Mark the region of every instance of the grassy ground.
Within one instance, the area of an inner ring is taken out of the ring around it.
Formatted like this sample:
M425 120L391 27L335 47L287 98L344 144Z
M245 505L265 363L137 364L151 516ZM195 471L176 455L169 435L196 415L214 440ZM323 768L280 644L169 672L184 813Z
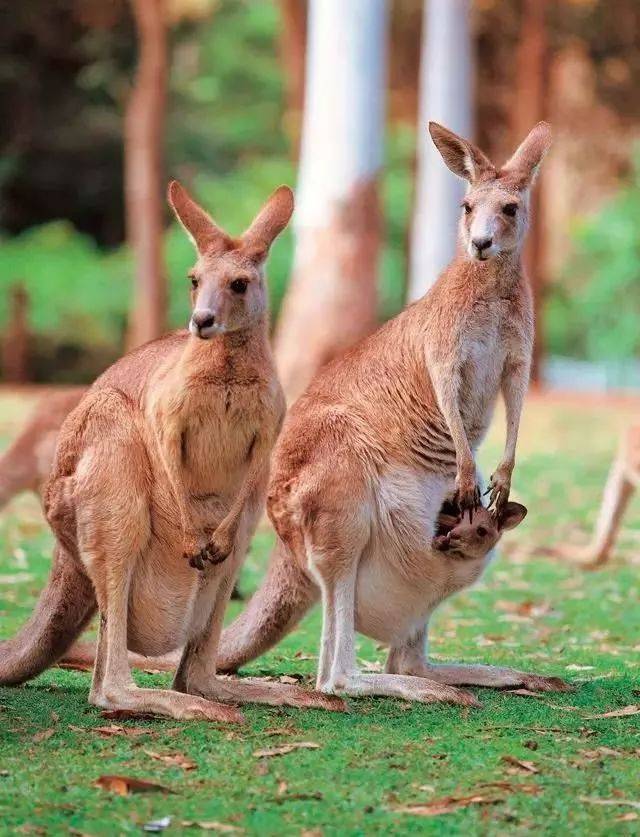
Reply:
M149 720L111 721L87 705L89 673L53 669L21 689L0 689L0 832L108 834L138 832L148 821L171 816L168 833L197 833L199 829L266 834L363 834L378 833L497 834L501 833L582 834L638 833L640 822L640 714L603 718L594 716L640 703L639 504L633 505L615 562L599 573L584 574L541 556L541 548L560 539L584 542L592 524L618 429L638 410L636 405L605 405L537 399L528 403L515 488L531 512L525 524L505 539L503 553L479 586L445 605L432 623L433 651L436 658L501 663L567 677L577 685L575 693L532 697L478 689L485 708L478 710L404 704L384 699L353 702L351 714L339 715L281 709L247 708L247 725L227 729L202 723ZM51 541L35 501L25 495L0 514L0 634L10 636L27 617L48 572ZM252 674L296 677L312 682L320 620L315 611L285 643L250 667ZM160 783L171 791L118 796L93 784L104 774L121 774ZM4 394L0 397L0 441L9 440L23 418L28 399ZM256 539L241 582L246 593L257 585L271 542L265 532ZM375 667L384 661L384 650L362 638L358 650L362 662ZM256 751L307 741L319 746L272 757L256 757ZM487 470L497 457L501 435L497 427L482 451ZM164 675L140 674L139 681L156 686L168 682Z

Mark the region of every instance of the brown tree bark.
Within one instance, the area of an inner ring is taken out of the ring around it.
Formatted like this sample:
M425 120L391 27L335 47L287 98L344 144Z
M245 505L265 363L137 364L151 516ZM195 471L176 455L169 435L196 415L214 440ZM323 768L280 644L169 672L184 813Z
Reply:
M166 327L166 283L162 250L164 203L162 188L163 178L163 152L168 64L167 32L163 0L131 0L138 35L139 61L135 80L126 109L124 131L125 169L125 209L128 237L133 250L135 262L135 293L129 332L129 344L131 348L161 335Z
M285 128L292 140L296 155L298 151L304 102L307 17L307 0L280 0L280 7L282 24L280 32L280 53L285 79L286 101Z
M517 93L513 115L514 144L520 142L537 121L545 119L547 109L546 105L548 52L548 40L546 26L546 14L549 0L524 0L520 39L517 58ZM545 284L543 227L539 215L544 178L542 176L531 194L531 224L524 256L525 265L533 292L535 316L535 337L531 379L534 387L541 384L544 349L543 305Z
M377 322L377 302L376 283L381 233L381 213L376 178L358 184L340 204L328 212L327 222L324 227L300 230L298 234L294 268L288 292L283 304L275 337L275 352L279 373L289 404L299 396L319 369L375 329Z
M2 369L4 381L9 383L24 384L29 380L29 332L28 319L29 297L25 288L22 284L18 284L9 289L9 320L2 343Z

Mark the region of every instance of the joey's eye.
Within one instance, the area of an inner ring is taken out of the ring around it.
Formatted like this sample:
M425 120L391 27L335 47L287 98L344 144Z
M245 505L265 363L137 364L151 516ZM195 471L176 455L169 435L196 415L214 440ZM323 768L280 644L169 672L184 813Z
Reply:
M199 283L198 279L194 276L193 275L189 275L188 279L190 279L192 289L197 289Z
M471 205L466 201L464 201L462 205L462 206L466 215L470 214L472 210Z
M488 530L484 527L482 526L478 526L476 531L478 536L482 538L483 538L488 534Z
M508 203L503 208L503 214L509 217L513 217L517 214L518 205L515 203Z
M245 293L248 284L247 280L243 279L235 279L230 283L230 287L233 292L240 295Z

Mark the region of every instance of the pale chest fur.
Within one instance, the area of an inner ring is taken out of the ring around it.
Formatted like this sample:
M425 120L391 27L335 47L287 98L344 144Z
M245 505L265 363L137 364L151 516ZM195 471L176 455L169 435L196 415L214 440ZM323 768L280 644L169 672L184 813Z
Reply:
M515 360L527 360L531 350L532 335L530 321L510 299L497 298L489 301L480 300L467 319L460 336L460 357L461 385L459 395L459 405L470 443L474 446L480 443L488 427L499 392L506 364Z

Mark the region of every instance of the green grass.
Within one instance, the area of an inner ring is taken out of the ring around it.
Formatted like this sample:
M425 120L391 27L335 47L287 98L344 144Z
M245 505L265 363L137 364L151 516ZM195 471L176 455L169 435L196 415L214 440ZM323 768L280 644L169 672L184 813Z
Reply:
M139 832L146 821L171 815L170 834L198 832L189 822L226 824L251 834L503 834L583 834L638 833L639 820L620 819L640 812L622 801L639 801L640 715L598 720L588 717L640 702L639 505L633 504L615 561L600 573L584 574L540 555L540 548L560 538L583 542L592 524L617 433L637 408L542 400L528 403L515 486L518 497L530 507L529 520L505 539L503 553L479 586L444 605L432 623L433 654L440 658L506 664L570 678L577 686L575 693L532 698L479 689L483 710L414 705L384 699L355 701L346 715L248 707L242 728L144 719L118 723L143 735L102 737L94 728L110 723L87 704L89 674L53 669L21 689L0 689L0 832L109 834ZM25 496L14 501L0 517L0 632L9 637L27 617L48 572L51 540L34 499ZM254 675L297 675L312 683L320 620L317 610L283 644L249 668ZM164 784L173 792L114 796L92 784L102 774L123 774ZM494 804L471 804L452 813L426 817L395 810L450 796L487 796ZM4 393L0 400L0 438L7 441L23 419L27 398ZM248 594L258 583L270 545L269 533L257 536L243 574L242 587ZM295 741L315 741L320 749L298 750L279 757L258 759L253 752ZM147 753L183 754L197 764L191 771L160 762ZM501 428L496 427L482 452L487 471L498 456ZM358 653L363 661L383 663L384 650L361 638ZM532 762L536 772L525 773L503 760L505 756ZM140 682L159 686L169 681L163 675L139 675ZM584 799L619 800L620 805L603 806Z

